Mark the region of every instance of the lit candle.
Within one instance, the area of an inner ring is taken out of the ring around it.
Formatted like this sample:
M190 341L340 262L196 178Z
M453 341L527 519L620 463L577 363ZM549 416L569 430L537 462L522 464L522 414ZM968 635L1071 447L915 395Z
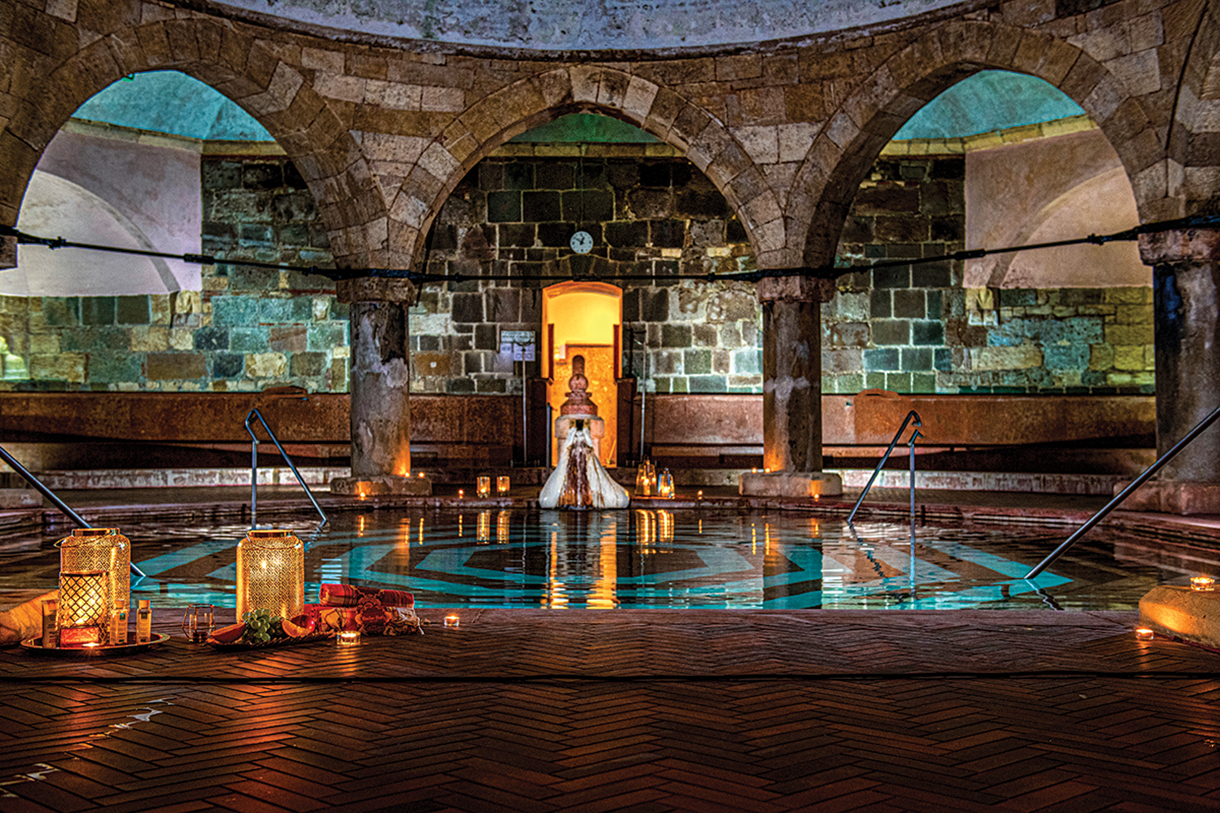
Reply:
M697 500L702 500L703 496L703 492L702 490L698 490L696 494L697 498Z
M503 496L508 494L510 487L510 478L506 475L501 475L497 477L497 491L499 495Z
M1210 592L1215 590L1215 578L1204 576L1191 577L1191 590L1198 591Z
M458 495L459 499L465 498L464 497L464 489L459 489L458 491Z
M459 617L455 614L449 614L444 617L444 626L447 628L455 628L459 626Z
M486 498L490 496L491 487L490 486L490 476L484 475L476 478L476 486L477 496L481 498Z
M417 473L417 477L422 480L425 476L425 474L421 471Z
M1147 628L1138 628L1134 631L1138 640L1145 641L1153 640L1154 636L1154 630Z
M337 644L340 646L355 646L359 644L360 640L360 632L356 630L345 630L339 632L337 636Z

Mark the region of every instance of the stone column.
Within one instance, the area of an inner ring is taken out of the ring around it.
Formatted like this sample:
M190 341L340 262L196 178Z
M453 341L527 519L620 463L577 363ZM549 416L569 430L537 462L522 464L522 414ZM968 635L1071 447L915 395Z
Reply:
M834 280L802 276L765 277L757 285L763 314L764 459L765 473L743 474L738 488L742 495L798 497L842 494L840 477L822 473L821 352L820 305L835 294Z
M1140 251L1144 263L1153 267L1157 450L1159 456L1168 450L1220 403L1220 298L1220 231L1212 229L1188 229L1140 236ZM1220 426L1211 426L1123 504L1123 508L1181 514L1220 513Z
M412 475L410 456L408 309L416 300L417 290L411 281L400 278L365 277L338 281L337 300L350 304L351 346L350 377L351 477L333 479L330 490L337 494L368 496L383 494L431 494L431 480Z

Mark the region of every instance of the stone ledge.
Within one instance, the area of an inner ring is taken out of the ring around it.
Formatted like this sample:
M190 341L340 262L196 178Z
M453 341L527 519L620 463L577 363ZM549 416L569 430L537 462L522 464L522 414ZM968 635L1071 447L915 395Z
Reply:
M1215 649L1220 649L1220 591L1195 591L1188 587L1165 585L1160 585L1141 598L1139 605L1141 625L1150 628L1157 634L1195 643Z
M780 472L762 473L752 472L742 474L739 481L739 494L743 496L800 498L827 496L840 496L842 492L842 482L839 475L826 472Z
M0 508L36 508L42 505L42 497L35 489L1 488L0 493Z
M405 477L393 475L381 475L368 477L341 477L330 480L330 490L332 495L362 497L393 495L432 496L432 480L427 477Z
M1153 480L1144 484L1125 500L1121 507L1125 510L1155 512L1181 515L1202 514L1220 514L1220 483L1193 481L1167 480ZM1114 488L1115 496L1128 485L1130 481L1117 484Z

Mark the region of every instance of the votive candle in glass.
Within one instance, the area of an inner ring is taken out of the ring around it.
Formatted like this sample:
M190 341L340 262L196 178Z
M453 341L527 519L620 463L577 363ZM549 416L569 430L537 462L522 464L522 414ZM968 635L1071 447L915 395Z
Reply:
M510 489L510 477L506 475L501 475L497 477L497 493L501 496L506 496Z
M476 483L477 496L481 498L486 498L490 496L491 490L491 479L489 475L477 476Z

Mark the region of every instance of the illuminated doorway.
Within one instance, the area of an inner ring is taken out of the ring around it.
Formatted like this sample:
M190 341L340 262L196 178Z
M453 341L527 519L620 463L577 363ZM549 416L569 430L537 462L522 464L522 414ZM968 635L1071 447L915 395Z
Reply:
M622 289L606 283L572 281L551 286L543 290L542 315L544 344L547 363L547 400L555 417L565 399L573 356L580 355L585 358L585 375L589 382L589 394L605 424L605 433L601 441L599 458L604 466L614 466L617 453L617 381L621 374L620 342L622 313ZM552 444L551 466L558 461L558 446ZM546 431L553 432L553 421Z

